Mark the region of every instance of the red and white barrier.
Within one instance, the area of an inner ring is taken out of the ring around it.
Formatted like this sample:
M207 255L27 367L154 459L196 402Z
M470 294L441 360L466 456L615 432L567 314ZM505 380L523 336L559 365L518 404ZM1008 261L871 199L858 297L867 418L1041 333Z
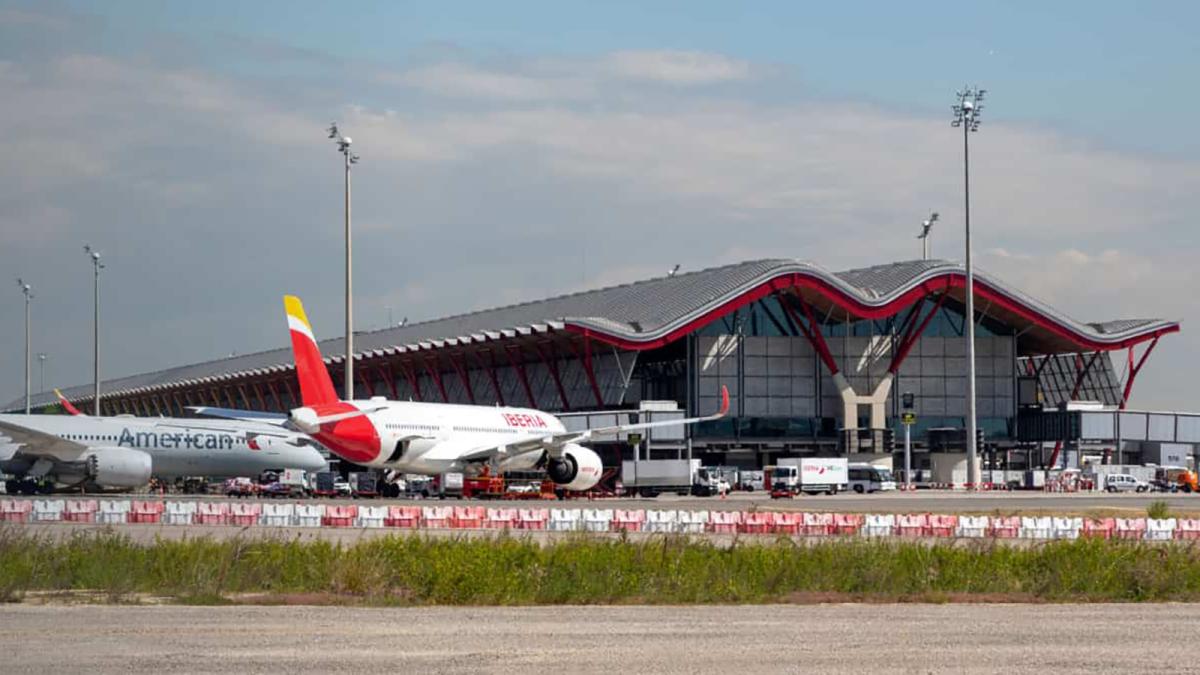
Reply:
M67 522L86 523L95 523L95 515L98 509L98 504L97 500L91 499L69 499L65 501L63 515L63 520Z
M326 505L322 519L322 526L329 527L353 527L358 514L358 510L357 505Z
M958 516L954 515L936 514L932 514L928 516L928 531L930 536L937 537L952 537L956 535L958 524Z
M453 508L449 506L426 506L422 508L422 519L424 526L430 529L446 529L450 528L453 517Z
M195 521L195 515L197 511L197 503L192 501L184 502L180 502L170 501L165 503L165 509L161 519L163 523L169 525L192 525Z
M545 530L549 516L548 510L538 508L536 509L518 509L516 523L517 529L526 530Z
M256 503L233 503L229 505L227 524L237 526L246 527L257 525L262 512L262 504Z
M135 500L129 504L129 508L127 522L131 523L148 524L157 524L161 522L162 515L165 510L165 503L161 501Z
M709 520L707 531L720 534L731 534L736 533L741 522L742 513L737 511L712 511L709 515Z
M902 514L896 516L895 523L895 533L898 536L909 537L924 537L929 535L929 520L927 514Z
M65 504L62 499L35 499L30 514L30 522L61 522Z
M1147 519L1143 518L1117 518L1115 522L1114 537L1121 539L1125 539L1136 540L1143 539L1147 528Z
M486 529L514 529L517 517L517 509L511 508L487 508L483 524Z
M1085 519L1083 525L1083 534L1084 536L1108 539L1114 536L1116 526L1114 518L1102 518L1100 519Z
M841 535L853 535L858 534L862 527L864 522L864 517L860 514L834 514L834 533Z
M409 529L415 529L421 526L421 520L422 508L413 506L397 506L393 505L388 507L388 511L384 526L391 527Z
M1017 516L996 516L990 518L989 531L990 536L994 538L1008 539L1020 537L1021 529L1021 518Z
M644 510L628 510L614 509L612 524L612 531L640 532L645 522L646 514Z
M483 529L487 511L485 507L477 506L453 506L452 511L450 526L455 529Z
M1179 519L1177 523L1177 531L1176 535L1178 539L1189 540L1193 540L1200 539L1200 519Z
M7 499L0 499L0 522L128 524L275 526L450 529L527 530L703 534L772 534L815 537L858 534L869 537L949 537L1046 540L1073 539L1083 536L1159 542L1174 540L1200 540L1200 519L1093 519L1019 516L997 517L942 514L845 514L789 512L587 509L559 509L468 506L371 506L328 504L104 499Z
M199 502L194 517L194 523L202 525L223 525L227 522L229 511L229 503Z

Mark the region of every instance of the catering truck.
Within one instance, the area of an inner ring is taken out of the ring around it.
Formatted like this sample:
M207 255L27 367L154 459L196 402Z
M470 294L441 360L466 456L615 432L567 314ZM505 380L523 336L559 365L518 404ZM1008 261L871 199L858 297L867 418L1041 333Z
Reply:
M849 481L848 460L844 458L780 458L776 464L781 467L796 467L793 493L815 494L822 493L831 495L847 490Z

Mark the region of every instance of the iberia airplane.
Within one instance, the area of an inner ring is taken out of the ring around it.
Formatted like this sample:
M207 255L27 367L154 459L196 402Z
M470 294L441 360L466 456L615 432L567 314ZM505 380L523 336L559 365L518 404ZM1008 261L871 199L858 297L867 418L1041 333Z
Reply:
M582 444L593 437L719 419L729 411L728 391L723 387L720 412L704 417L607 427L569 432L558 418L541 410L509 407L390 401L382 397L352 401L339 400L299 298L285 295L285 306L303 406L290 411L289 422L341 457L356 464L407 473L433 475L465 469L469 465L486 464L501 472L544 468L549 478L567 490L588 490L599 481L602 471L601 457Z

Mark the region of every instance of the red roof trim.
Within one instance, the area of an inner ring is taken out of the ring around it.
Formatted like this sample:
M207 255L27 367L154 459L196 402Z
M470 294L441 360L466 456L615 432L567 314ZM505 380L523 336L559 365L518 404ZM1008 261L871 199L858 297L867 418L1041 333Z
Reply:
M952 288L965 287L965 275L960 272L947 272L927 279L882 305L869 305L818 277L800 273L790 272L775 276L660 337L637 340L604 332L593 327L567 322L564 327L568 331L592 337L619 348L640 351L658 348L675 341L728 313L785 288L796 288L813 290L862 319L877 319L893 316L926 295ZM1108 351L1126 348L1180 330L1179 324L1174 324L1115 342L1100 341L1074 330L1036 309L1015 299L977 277L975 281L975 295L1075 344L1085 351Z

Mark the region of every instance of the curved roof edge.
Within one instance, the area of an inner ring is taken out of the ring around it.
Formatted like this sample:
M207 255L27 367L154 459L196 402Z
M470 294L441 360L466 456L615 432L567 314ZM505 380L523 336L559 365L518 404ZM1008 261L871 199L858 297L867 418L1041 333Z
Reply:
M639 332L612 321L593 318L567 319L564 323L567 330L585 334L622 348L639 350L652 349L674 341L727 313L776 291L788 288L812 290L861 319L875 319L892 316L926 295L955 288L966 288L965 267L945 260L928 266L882 292L878 286L870 285L862 287L851 284L844 277L853 277L858 270L836 274L812 263L780 260L777 265L725 294L714 297L702 308L651 331ZM974 272L974 296L993 303L1087 350L1115 351L1180 330L1179 322L1157 319L1127 320L1093 324L1079 322L1044 303L1005 284L986 274ZM904 269L907 263L897 263L896 269ZM868 268L865 272L876 272L881 268Z

